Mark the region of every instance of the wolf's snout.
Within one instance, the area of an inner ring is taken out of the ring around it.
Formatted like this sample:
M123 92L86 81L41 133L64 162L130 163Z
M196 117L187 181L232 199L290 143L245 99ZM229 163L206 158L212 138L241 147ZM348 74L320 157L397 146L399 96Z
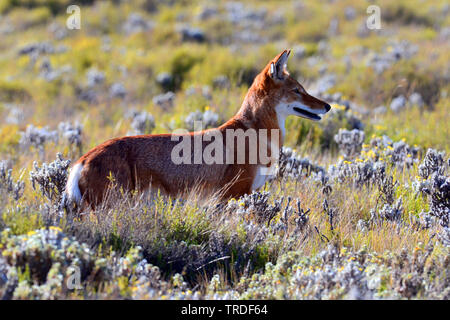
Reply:
M326 104L325 107L326 112L330 111L331 110L331 106L328 104Z

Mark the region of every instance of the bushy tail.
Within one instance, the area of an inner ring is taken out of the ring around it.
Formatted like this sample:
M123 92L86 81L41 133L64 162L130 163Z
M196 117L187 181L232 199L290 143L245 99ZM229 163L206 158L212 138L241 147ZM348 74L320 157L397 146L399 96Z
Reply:
M66 189L67 198L70 202L74 202L78 205L81 201L82 197L79 187L78 183L80 178L82 169L83 169L83 165L81 163L77 163L72 169L68 178Z

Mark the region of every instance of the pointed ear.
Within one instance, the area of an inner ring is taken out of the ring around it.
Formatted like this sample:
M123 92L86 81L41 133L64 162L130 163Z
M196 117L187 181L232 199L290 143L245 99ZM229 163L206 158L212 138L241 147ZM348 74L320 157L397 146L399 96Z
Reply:
M269 76L273 79L280 80L284 80L285 78L288 74L286 69L287 65L287 61L291 51L289 48L289 50L285 50L275 57L270 64L269 69Z

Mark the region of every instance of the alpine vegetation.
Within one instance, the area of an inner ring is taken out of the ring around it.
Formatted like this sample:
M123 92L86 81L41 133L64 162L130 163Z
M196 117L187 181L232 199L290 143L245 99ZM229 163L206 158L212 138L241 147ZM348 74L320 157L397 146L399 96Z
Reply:
M57 143L58 141L58 131L51 131L47 128L49 127L39 128L31 124L26 127L26 131L22 132L22 136L20 140L20 143L25 149L31 146L37 149L40 156L42 158L44 157L45 149L45 145L50 142Z
M34 190L39 190L43 196L44 196L53 203L58 203L62 199L66 184L67 183L68 169L71 162L70 160L64 160L61 153L56 154L56 160L48 164L44 162L40 167L36 161L32 164L34 169L30 172L30 178L31 184Z
M129 135L137 135L150 134L153 130L155 127L155 121L153 116L149 113L145 111L133 111L131 114L131 126L133 130L129 132Z
M448 172L449 168L448 164L444 160L445 152L439 152L433 149L428 149L423 161L419 166L418 171L419 174L416 178L414 185L416 192L420 193L425 197L429 199L429 206L430 210L423 215L430 216L437 218L442 227L447 228L449 227L450 215L450 176Z
M219 115L208 109L204 112L202 113L201 111L197 110L188 114L188 115L185 120L185 125L187 130L192 131L193 131L200 128L198 128L194 127L197 125L203 129L212 128L217 126L218 125Z
M66 26L68 0L0 2L0 300L41 299L240 300L257 299L334 300L343 299L450 300L450 89L448 59L450 38L448 1L376 0L381 10L381 29L369 29L368 1L316 1L310 0L142 1L81 1L81 29L69 30Z
M62 139L66 140L70 147L76 149L80 155L82 151L82 136L83 128L81 124L77 123L61 122L58 126L58 130L60 135Z
M364 142L365 136L363 131L356 129L350 131L343 129L339 129L339 132L335 135L334 139L339 146L339 149L343 155L345 159L352 159L361 152L362 143Z
M0 192L5 193L11 196L15 200L13 201L18 201L22 196L24 192L24 188L25 186L24 182L20 179L15 181L12 176L12 169L7 167L7 161L0 161Z

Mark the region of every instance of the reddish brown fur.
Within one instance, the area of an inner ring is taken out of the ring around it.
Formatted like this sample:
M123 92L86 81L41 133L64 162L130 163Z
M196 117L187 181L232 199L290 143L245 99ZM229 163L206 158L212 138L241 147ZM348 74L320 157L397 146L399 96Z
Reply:
M112 139L94 148L81 157L77 162L82 164L83 168L78 185L85 202L93 207L102 201L110 182L108 178L111 172L117 185L127 190L143 190L151 186L152 190L158 188L165 194L177 196L199 184L205 195L216 192L227 187L222 194L223 198L238 197L250 192L257 168L257 164L184 164L176 165L171 160L172 148L180 142L171 140L171 134L160 134L125 137ZM272 79L269 74L270 63L277 61L283 53L279 53L262 71L255 79L245 98L241 107L237 114L223 125L213 130L220 130L225 138L225 129L270 129L280 129L277 118L275 107L282 98L290 100L299 99L292 91L295 87L302 91L301 100L312 109L323 108L325 103L307 94L301 85L286 73L286 78L282 81ZM205 131L188 134L192 137L196 135L204 135ZM280 135L280 147L284 141ZM210 142L202 142L205 147ZM226 138L223 145L226 149Z

